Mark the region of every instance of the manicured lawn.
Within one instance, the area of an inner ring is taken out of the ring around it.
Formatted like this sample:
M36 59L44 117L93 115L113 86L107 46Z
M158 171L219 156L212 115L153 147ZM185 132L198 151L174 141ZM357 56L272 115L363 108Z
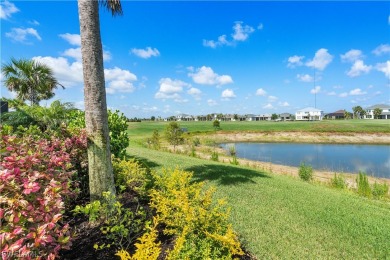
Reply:
M227 198L228 204L231 209L231 220L235 229L239 234L246 248L260 259L282 258L288 259L390 259L390 205L385 202L370 200L360 197L350 192L335 190L321 185L309 184L291 177L268 174L259 170L208 161L186 156L157 151L132 145L128 148L128 153L142 160L153 169L159 170L163 167L178 167L194 172L194 181L205 181L209 184L217 187L216 198ZM164 127L163 123L145 123L152 132L153 126ZM189 128L202 125L192 124L185 125ZM364 126L356 124L358 128ZM253 123L246 124L252 127Z
M221 132L268 132L291 131L321 132L360 133L390 133L390 120L325 120L323 121L312 121L314 122L302 121L272 122L264 121L250 122L246 121L240 122L221 122ZM154 130L159 130L160 134L163 134L165 127L169 122L143 122L145 121L137 123L129 123L129 135L133 140L137 140L141 138L146 138L151 136ZM182 128L187 128L189 132L197 134L213 132L214 130L212 122L193 122L178 122Z

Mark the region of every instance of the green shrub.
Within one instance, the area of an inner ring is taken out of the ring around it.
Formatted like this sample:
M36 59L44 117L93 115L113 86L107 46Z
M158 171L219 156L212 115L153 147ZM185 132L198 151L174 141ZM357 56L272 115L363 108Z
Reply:
M76 214L84 214L89 216L90 221L100 224L100 230L105 237L109 240L109 243L101 244L94 244L94 249L98 250L111 247L113 245L119 245L120 248L127 248L134 242L135 238L138 234L141 234L146 220L146 214L142 207L137 209L137 211L133 212L128 208L124 207L114 195L104 191L102 201L94 201L84 206L76 206L73 212Z
M239 165L239 163L236 156L233 156L231 161L229 162L233 165Z
M358 176L356 182L357 180L357 191L359 195L367 197L371 197L372 193L371 191L370 184L369 184L367 175L361 172L359 172Z
M229 154L232 156L236 156L236 148L234 144L229 144L231 145L228 145Z
M389 189L389 186L385 183L380 184L376 182L375 182L372 188L372 195L376 198L381 198L385 197L388 193Z
M196 157L196 150L194 145L191 145L191 151L190 156L192 157Z
M336 174L336 172L334 176L331 180L331 186L335 188L342 189L346 188L346 183L344 177L340 174Z
M300 165L299 170L299 176L302 180L307 181L308 181L312 180L313 176L313 169L311 165L306 165L303 161Z
M195 137L192 141L194 146L199 146L201 143L199 138L197 137Z
M211 160L214 161L219 161L219 156L217 152L215 151L213 151L211 155Z
M149 142L153 149L158 150L161 148L159 131L154 129L153 134L150 140L149 141Z

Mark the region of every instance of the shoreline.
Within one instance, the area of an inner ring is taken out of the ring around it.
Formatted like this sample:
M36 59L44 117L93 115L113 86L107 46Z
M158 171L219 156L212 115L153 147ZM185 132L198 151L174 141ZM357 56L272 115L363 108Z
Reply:
M219 132L202 136L196 136L204 140L211 139L218 143L233 142L278 142L301 143L320 143L327 144L325 143L336 144L362 144L385 145L390 145L390 133L344 133L322 132L251 132L229 133L217 133Z
M215 143L238 142L258 142L303 143L344 144L390 145L390 134L384 133L376 133L372 134L364 133L331 133L325 132L321 133L305 132L258 132L228 133L217 133L203 136L198 136L204 143L210 142L210 138ZM298 178L299 167L277 164L269 162L248 160L248 159L237 158L241 165L263 170L270 173L275 174L292 176ZM319 170L313 169L313 180L325 183L329 183L335 174L342 174L349 188L355 188L357 173L345 172L338 172L327 170ZM374 177L367 175L370 183L378 181L382 183L385 182L390 186L390 179L386 178ZM220 162L229 163L230 156L220 156ZM210 156L200 151L204 159L210 159ZM223 154L225 150L217 148L219 154ZM207 147L205 144L200 147Z

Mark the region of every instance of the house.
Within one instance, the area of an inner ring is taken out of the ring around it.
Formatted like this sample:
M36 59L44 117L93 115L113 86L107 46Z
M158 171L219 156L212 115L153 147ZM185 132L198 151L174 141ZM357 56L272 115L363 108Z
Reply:
M288 121L293 119L293 115L289 113L283 113L279 115L279 118L283 121Z
M324 116L328 119L345 119L345 110L339 110L337 111L336 111L332 113L330 113Z
M299 110L298 110L295 115L295 119L300 121L305 120L311 121L314 120L322 120L324 116L324 112L322 110L310 107Z
M272 114L263 114L259 115L259 120L261 121L265 120L270 121L272 118Z
M377 108L381 109L382 111L378 119L390 119L390 107L389 105L381 104L376 104L378 105L374 105L365 109L366 110L366 114L364 117L364 119L374 119L374 110Z
M190 115L184 114L178 114L176 117L176 121L194 121L194 117Z
M259 116L257 116L253 114L248 114L245 116L247 121L259 121Z

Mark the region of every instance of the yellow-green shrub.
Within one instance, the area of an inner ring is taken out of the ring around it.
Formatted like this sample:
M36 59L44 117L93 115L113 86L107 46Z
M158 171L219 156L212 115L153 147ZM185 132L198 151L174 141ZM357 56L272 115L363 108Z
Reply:
M157 216L157 221L165 226L164 233L168 235L172 235L176 236L176 242L175 246L168 254L168 259L229 259L234 255L242 255L243 253L239 242L228 221L229 212L224 205L225 204L221 199L216 203L212 203L213 189L203 189L203 183L191 183L192 173L177 169L173 170L164 169L161 173L154 173L154 180L155 188L150 192L151 199L150 206L156 210Z
M113 159L113 167L115 178L115 182L120 191L122 191L127 188L137 191L140 195L146 195L146 190L150 184L151 177L150 170L146 167L142 165L134 159L129 160L123 159Z

